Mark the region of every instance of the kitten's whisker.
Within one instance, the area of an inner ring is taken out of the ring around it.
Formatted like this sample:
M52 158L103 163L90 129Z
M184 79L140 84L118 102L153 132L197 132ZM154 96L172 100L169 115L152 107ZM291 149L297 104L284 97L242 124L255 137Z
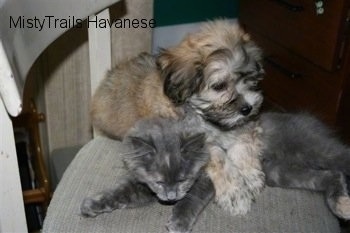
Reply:
M149 153L150 153L150 151L146 151L144 152L143 150L143 153L139 154L138 153L142 152L142 150L137 150L139 151L135 151L126 153L119 155L126 159L131 159L144 156ZM135 154L134 156L130 156L128 155L133 155L131 154Z
M141 150L137 150L139 151L134 151L122 154L119 155L122 156L122 157L130 155L139 153Z
M135 151L131 152L120 154L120 156L123 156L133 154L138 152L139 151Z

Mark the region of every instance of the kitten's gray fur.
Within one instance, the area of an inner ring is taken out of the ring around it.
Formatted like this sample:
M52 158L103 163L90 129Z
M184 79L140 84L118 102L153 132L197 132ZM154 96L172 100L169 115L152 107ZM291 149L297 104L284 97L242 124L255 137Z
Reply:
M109 212L115 209L128 208L133 208L144 205L157 199L164 202L176 202L174 206L172 214L166 226L170 232L189 232L200 213L214 195L214 187L210 179L202 170L209 160L209 154L206 148L205 143L206 138L204 133L192 133L185 128L181 121L177 122L174 120L157 118L150 120L143 120L139 122L132 128L124 139L124 143L131 147L131 152L127 154L123 155L123 161L130 174L122 179L114 189L104 191L92 197L85 198L81 206L81 212L83 216L92 217L104 212Z
M267 185L289 188L299 188L325 192L327 202L333 213L339 217L346 219L350 219L350 199L347 193L347 189L344 175L350 175L350 148L339 141L325 125L310 115L306 114L266 113L261 115L261 123L264 130L263 139L265 148L263 154L263 169L266 175L266 179Z

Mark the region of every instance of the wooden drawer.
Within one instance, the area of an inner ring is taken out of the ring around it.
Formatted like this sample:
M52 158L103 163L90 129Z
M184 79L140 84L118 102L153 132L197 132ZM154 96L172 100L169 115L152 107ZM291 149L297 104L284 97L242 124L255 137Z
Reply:
M247 26L248 29L253 29L271 39L290 50L303 56L313 63L325 69L330 71L335 69L342 55L340 53L344 37L339 35L344 33L348 1L343 0L329 1L324 1L324 14L320 15L316 14L315 0L242 0L240 3L240 20L242 24Z
M262 83L263 90L266 97L275 103L283 107L287 110L298 111L309 111L317 115L330 124L335 124L341 86L341 80L338 76L338 71L334 72L328 72L321 69L304 59L275 44L275 43L256 33L253 33L253 39L263 48L265 56L265 61L264 68L266 72L266 76Z

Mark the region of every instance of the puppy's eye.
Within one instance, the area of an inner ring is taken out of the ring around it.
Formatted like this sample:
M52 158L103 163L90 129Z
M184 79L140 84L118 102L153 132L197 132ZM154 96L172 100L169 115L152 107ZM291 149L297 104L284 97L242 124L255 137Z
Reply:
M240 77L244 77L248 74L245 72L237 72L237 75Z
M222 83L217 83L212 85L211 88L216 91L217 91L217 92L226 90L228 85L227 86L227 82L220 82Z
M250 87L249 90L254 91L260 91L261 89L260 85L257 83L257 84Z
M254 80L256 81L252 81L246 84L249 86L249 90L253 91L257 91L261 90L261 88L258 81Z
M239 72L237 73L239 77L243 78L249 76L254 72L251 71L247 71L249 72Z

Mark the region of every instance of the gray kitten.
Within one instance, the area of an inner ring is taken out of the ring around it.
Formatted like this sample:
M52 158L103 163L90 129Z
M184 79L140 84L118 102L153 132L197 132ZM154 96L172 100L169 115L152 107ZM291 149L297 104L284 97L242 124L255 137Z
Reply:
M209 160L209 154L205 145L206 138L204 133L189 133L181 123L174 120L157 118L152 120L143 120L139 122L132 128L124 139L124 143L133 150L129 153L123 155L123 160L128 171L129 175L121 179L117 186L112 189L104 191L92 197L85 198L81 206L81 212L84 217L94 217L99 214L117 209L138 207L157 200L174 204L172 213L167 224L167 229L171 232L189 232L200 213L213 197L215 192L214 187L209 177L203 171L205 166Z
M334 214L341 218L350 219L350 199L347 192L347 188L345 179L345 175L350 175L350 148L339 141L325 125L313 117L307 114L264 113L261 117L261 123L264 130L263 139L265 146L263 153L263 169L266 175L266 179L267 185L289 188L299 188L325 192L328 205Z

